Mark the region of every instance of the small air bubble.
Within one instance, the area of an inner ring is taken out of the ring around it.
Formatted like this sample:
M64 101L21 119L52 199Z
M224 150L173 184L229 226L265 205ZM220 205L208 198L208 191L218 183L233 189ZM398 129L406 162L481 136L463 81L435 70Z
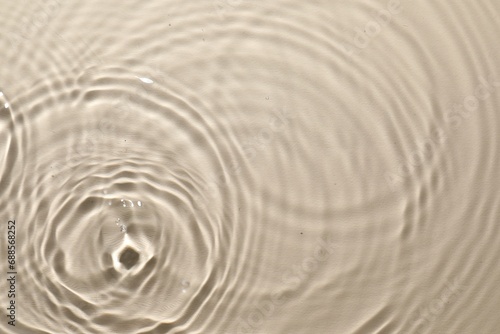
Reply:
M190 286L190 282L186 280L183 280L181 283L183 289L182 290L183 293L185 293L189 287Z
M144 77L136 77L143 82L148 84L152 84L154 81L152 79Z
M9 103L5 103L4 106L6 109L9 108L10 104L9 106Z
M142 202L140 201L138 201L137 204L139 207L142 207Z

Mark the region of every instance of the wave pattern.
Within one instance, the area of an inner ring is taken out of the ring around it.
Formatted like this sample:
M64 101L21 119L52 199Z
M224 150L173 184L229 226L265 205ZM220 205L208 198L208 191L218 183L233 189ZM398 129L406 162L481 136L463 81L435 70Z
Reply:
M494 333L498 323L490 313L499 306L495 284L500 274L495 263L499 198L494 185L497 179L500 78L496 42L500 26L495 18L500 8L495 2L484 0L473 4L413 3L405 0L336 2L216 0L207 2L177 1L130 2L126 4L76 1L43 3L24 11L9 3L0 42L5 53L0 85L0 190L0 220L17 220L18 315L16 329L21 333L307 333L313 329L317 333ZM0 325L1 332L15 333L4 320ZM470 311L477 306L485 313Z

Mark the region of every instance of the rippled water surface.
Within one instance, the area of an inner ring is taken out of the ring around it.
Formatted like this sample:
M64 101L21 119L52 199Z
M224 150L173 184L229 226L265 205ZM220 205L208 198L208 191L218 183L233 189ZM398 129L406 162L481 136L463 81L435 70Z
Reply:
M269 334L294 333L343 334L430 333L499 334L500 228L499 162L500 92L500 1L280 1L236 0L178 1L164 0L142 1L2 1L0 8L0 109L1 333L137 333ZM14 268L7 262L14 253Z

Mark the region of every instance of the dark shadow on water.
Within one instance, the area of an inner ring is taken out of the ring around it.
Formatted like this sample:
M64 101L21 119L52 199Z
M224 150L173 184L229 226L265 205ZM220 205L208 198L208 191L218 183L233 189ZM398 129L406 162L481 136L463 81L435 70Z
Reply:
M133 249L129 247L127 247L121 254L119 260L124 266L128 269L132 268L138 262L139 258L139 253Z

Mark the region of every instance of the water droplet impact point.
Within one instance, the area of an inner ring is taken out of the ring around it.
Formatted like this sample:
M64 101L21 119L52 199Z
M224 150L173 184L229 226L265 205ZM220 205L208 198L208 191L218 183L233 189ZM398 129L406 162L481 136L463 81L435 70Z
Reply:
M125 268L129 269L136 265L139 259L139 253L135 250L129 247L127 247L121 254L119 258L120 263L122 263L125 267Z

